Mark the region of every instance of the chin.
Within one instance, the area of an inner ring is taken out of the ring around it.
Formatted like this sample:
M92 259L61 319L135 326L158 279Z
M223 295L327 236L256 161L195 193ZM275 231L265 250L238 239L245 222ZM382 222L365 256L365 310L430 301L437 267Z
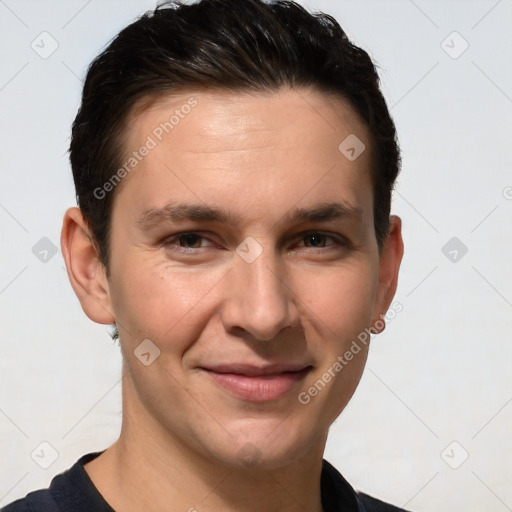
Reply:
M261 421L253 420L245 420L242 429L239 424L236 430L231 427L227 429L232 435L225 436L211 455L224 465L236 470L274 470L295 463L307 454L312 448L319 435L307 436L305 429L289 428L294 426L289 424L287 428L283 428L287 420L280 419L273 422L265 421L263 425ZM211 438L209 441L208 451L212 452Z

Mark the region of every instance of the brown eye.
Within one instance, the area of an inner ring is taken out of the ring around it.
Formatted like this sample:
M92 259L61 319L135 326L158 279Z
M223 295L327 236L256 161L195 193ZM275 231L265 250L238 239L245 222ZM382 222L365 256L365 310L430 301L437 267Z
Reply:
M201 247L201 241L202 237L196 234L183 234L178 237L179 244L181 247L192 248L197 248Z
M202 255L208 249L214 248L215 244L207 237L203 234L198 232L181 232L168 237L161 241L161 247L165 248L166 251L172 251L192 256L195 255Z
M304 236L305 245L308 247L325 247L325 243L327 238L332 238L320 233L312 233ZM306 242L309 241L309 244Z
M306 232L300 235L299 242L299 247L308 250L307 252L310 254L318 253L319 254L327 253L329 251L336 251L346 250L351 247L349 240L340 234L317 232L316 230L311 232ZM320 249L317 251L311 251L311 249Z

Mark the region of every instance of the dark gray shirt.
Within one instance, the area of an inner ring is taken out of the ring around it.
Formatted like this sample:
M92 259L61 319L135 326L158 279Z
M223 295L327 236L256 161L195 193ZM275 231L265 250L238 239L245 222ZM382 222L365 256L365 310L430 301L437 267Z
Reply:
M17 500L2 508L0 512L115 512L113 508L108 504L93 484L83 466L98 456L103 452L94 452L82 456L72 467L53 478L48 488L31 492L24 498ZM363 493L356 492L333 466L324 460L321 477L321 493L324 512L404 512L403 509L398 508L371 497Z

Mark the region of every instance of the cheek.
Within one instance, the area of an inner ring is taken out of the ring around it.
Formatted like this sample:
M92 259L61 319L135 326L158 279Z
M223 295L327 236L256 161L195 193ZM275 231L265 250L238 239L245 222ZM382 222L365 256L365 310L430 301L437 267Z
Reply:
M308 347L317 364L317 370L305 384L298 397L301 407L310 408L316 421L331 424L346 406L356 389L364 369L368 352L369 334L365 331L370 325L377 278L373 265L369 264L354 264L330 269L315 273L315 279L302 279L299 292L309 314L308 331L305 335L308 339Z
M140 258L131 260L127 258L117 266L118 271L112 277L112 300L120 332L125 331L124 341L135 345L144 339L149 338L162 348L166 343L173 352L182 351L194 340L194 336L201 331L203 324L207 319L203 306L215 295L215 286L223 279L224 273L217 269L199 272L195 269L179 269L147 261Z
M154 262L154 254L133 253L118 259L111 278L111 298L119 330L124 342L135 346L147 337L155 342L158 346L174 353L183 353L197 340L217 307L226 298L221 295L232 277L224 266L182 268ZM305 328L312 331L305 336L313 343L318 339L332 339L328 346L329 351L342 350L344 345L370 324L377 277L371 258L359 257L349 257L339 265L301 265L289 267L288 284L292 291L289 301L295 301Z
M354 261L335 267L317 268L301 274L294 287L301 302L304 306L305 315L308 310L311 322L315 329L322 334L322 339L331 339L330 350L340 350L370 324L377 282L377 275L373 265L368 262Z

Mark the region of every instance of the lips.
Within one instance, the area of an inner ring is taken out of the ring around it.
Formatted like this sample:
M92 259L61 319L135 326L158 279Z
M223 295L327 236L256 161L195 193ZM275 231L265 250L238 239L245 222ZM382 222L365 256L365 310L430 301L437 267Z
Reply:
M297 387L313 367L309 365L284 365L280 364L263 366L254 366L243 364L232 364L230 365L218 365L201 368L214 382L236 397L247 401L258 402L266 402L278 400Z

